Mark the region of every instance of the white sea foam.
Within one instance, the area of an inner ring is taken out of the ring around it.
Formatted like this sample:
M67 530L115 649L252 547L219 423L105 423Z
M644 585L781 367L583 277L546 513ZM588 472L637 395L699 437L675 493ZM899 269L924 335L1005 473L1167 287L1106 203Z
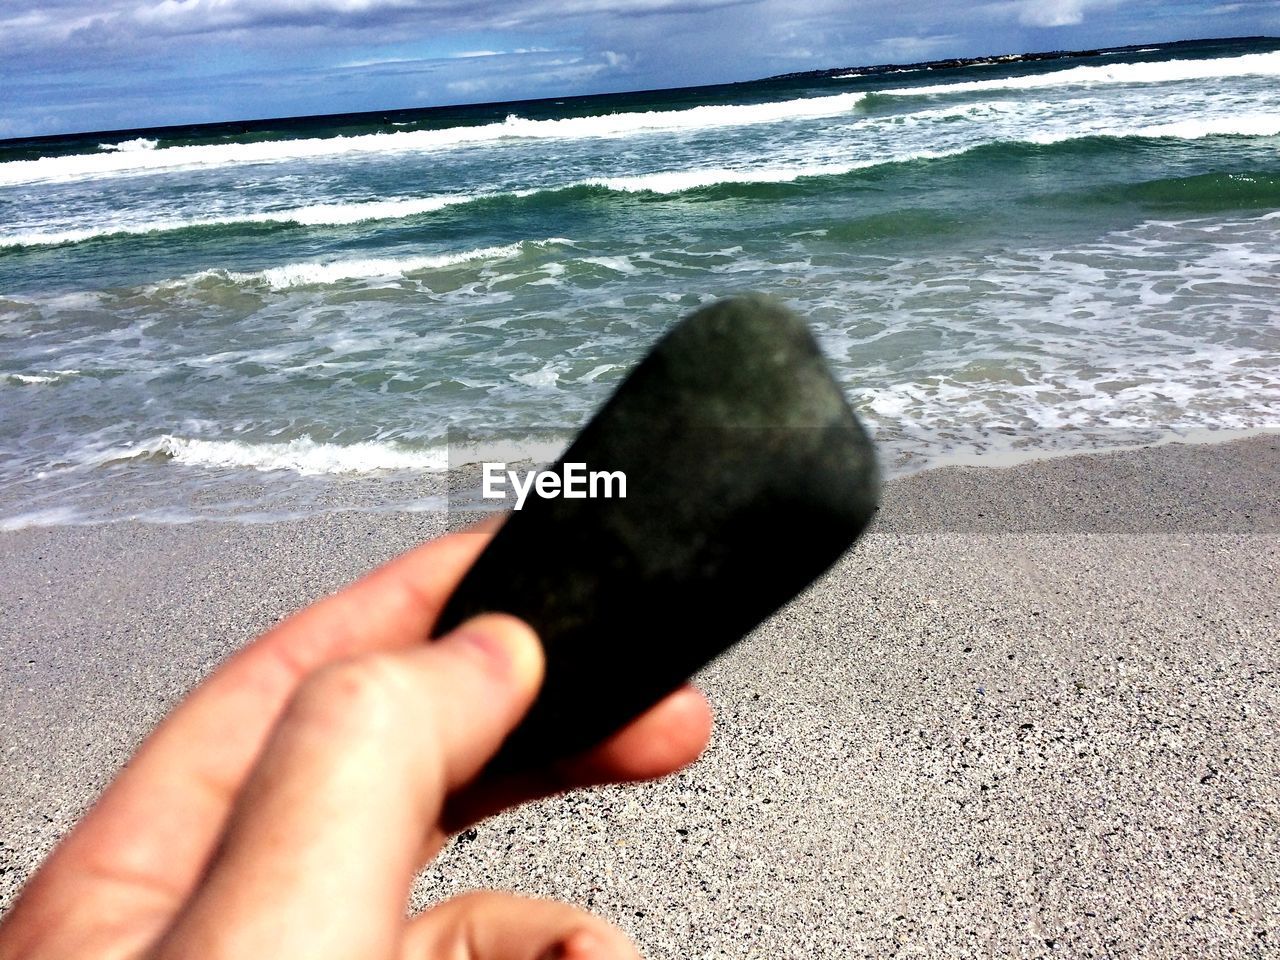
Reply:
M139 235L185 229L246 224L294 224L306 226L331 226L348 225L377 220L401 219L435 211L449 206L467 203L497 194L454 194L423 198L408 198L350 203L320 204L278 210L207 217L118 222L74 230L52 231L30 231L0 236L0 247L64 245L108 236L125 235Z
M140 138L113 144L99 144L99 150L107 152L134 152L157 149L158 141L154 139Z
M1162 137L1182 139L1198 139L1209 136L1226 135L1267 137L1280 135L1280 113L1253 113L1203 119L1193 119L1142 127L1135 130L1135 135L1149 137Z
M837 116L851 111L864 94L847 93L748 105L707 105L682 110L623 113L549 120L531 120L512 115L499 123L434 130L403 131L355 136L184 146L149 149L122 144L102 148L108 152L42 158L0 164L0 186L27 183L72 181L86 178L141 174L170 170L286 162L363 155L387 156L405 153L438 150L510 139L560 139L614 138L646 133L692 131Z
M81 371L74 369L60 370L47 371L37 374L8 374L8 379L21 385L43 385L57 383L78 375Z
M60 378L56 376L36 375L12 374L9 378L24 385L45 384L57 382Z
M618 364L609 363L598 365L578 379L580 383L592 383L601 376L614 370L619 368Z
M477 260L494 260L515 256L527 248L571 243L560 238L548 238L540 241L525 241L506 245L481 248L450 254L403 257L365 258L334 261L325 263L307 262L289 264L256 272L238 272L215 270L205 271L190 279L197 280L207 276L221 277L243 284L264 284L274 289L285 289L290 287L327 285L349 280L391 278L425 270L436 269Z
M1089 136L1162 138L1194 140L1212 136L1270 137L1280 135L1280 113L1243 113L1238 115L1188 119L1161 124L1116 127L1108 120L1091 123L1082 122L1068 132L1048 132L1026 135L1025 142L1047 145L1061 143Z
M878 165L939 157L966 152L966 147L948 151L912 151L888 157L838 163L804 163L774 167L713 167L628 176L592 178L570 186L593 186L624 193L652 193L670 195L725 184L760 184L789 183L802 179L826 176L836 176Z
M582 262L602 267L620 274L634 274L640 271L627 257L607 256L581 258Z
M63 506L30 511L0 519L0 531L7 532L33 527L71 525L81 521L81 514L74 508Z
M1079 85L1110 84L1147 84L1199 80L1211 80L1255 76L1280 77L1280 51L1228 58L1109 64L1101 66L1081 66L1045 73L1009 78L969 81L876 91L881 95L902 96L965 93L981 91L1042 89Z
M511 379L526 385L534 387L555 387L560 381L562 371L553 363L548 363L536 371L510 375Z
M846 172L854 168L847 164L818 164L771 168L705 168L640 175L591 179L586 183L618 192L672 194L728 183L768 183L791 182L803 177Z
M162 457L184 465L211 467L238 467L265 471L288 470L303 475L366 473L391 470L440 471L448 469L447 451L442 447L417 451L392 442L362 442L343 444L317 442L306 436L283 442L250 443L233 440L207 440L165 435L125 448L99 453L89 458L89 463L98 465L129 460Z
M1265 54L1249 54L1209 60L1162 60L1157 63L1121 63L1107 64L1102 67L1073 67L1048 73L1036 73L1029 76L929 84L923 87L899 87L876 92L884 96L921 96L936 93L968 93L987 90L1036 90L1101 83L1173 83L1198 79L1225 79L1237 77L1280 77L1280 50Z

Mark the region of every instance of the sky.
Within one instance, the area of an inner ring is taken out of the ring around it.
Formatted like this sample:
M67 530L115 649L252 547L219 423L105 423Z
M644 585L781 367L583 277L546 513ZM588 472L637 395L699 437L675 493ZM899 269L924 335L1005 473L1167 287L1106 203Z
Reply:
M0 8L0 138L231 120L308 115L661 88L746 80L795 71L934 59L1242 35L1280 35L1280 0L934 0L924 3L871 0L4 0Z

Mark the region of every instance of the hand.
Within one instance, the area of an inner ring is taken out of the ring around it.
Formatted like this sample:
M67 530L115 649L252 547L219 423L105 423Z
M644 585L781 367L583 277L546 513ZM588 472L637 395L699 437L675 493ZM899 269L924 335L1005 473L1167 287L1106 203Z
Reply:
M302 611L229 658L152 733L105 793L31 880L0 929L0 960L91 960L194 958L201 960L376 960L396 958L467 960L622 960L636 953L619 931L575 907L490 892L466 895L406 920L406 903L414 875L443 845L449 833L508 805L578 786L658 777L695 760L709 738L710 708L692 686L677 691L595 750L555 767L498 783L476 777L533 701L543 670L542 650L530 628L511 616L478 617L436 643L424 643L444 601L490 538L486 531L447 536L399 557L347 589Z

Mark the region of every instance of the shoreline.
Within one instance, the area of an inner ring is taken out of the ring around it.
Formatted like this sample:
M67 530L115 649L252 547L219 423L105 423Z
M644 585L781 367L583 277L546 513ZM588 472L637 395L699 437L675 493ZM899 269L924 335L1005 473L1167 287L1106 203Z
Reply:
M76 508L46 507L0 517L0 535L27 529L95 527L137 523L166 527L207 523L231 525L305 522L319 516L356 515L446 514L457 509L475 513L479 488L479 459L453 460L446 471L429 471L292 476L295 487L299 480L317 480L322 488L306 495L283 496L276 508L263 511L254 506L217 515L189 516L171 507L155 506L146 514L129 514L113 518L66 519ZM1206 428L1183 432L1167 431L1151 442L1117 444L1098 448L1061 450L1043 449L941 454L905 471L880 462L885 489L936 472L956 469L1005 470L1030 467L1050 461L1109 456L1146 451L1167 446L1222 446L1253 439L1280 438L1280 426L1231 429ZM462 449L481 450L487 455L518 456L509 465L525 467L543 466L557 458L572 438L554 444L543 439L529 442L494 441L483 445L470 441ZM224 493L240 488L254 493L265 488L259 473L245 468L243 478L229 481ZM110 503L112 489L136 487L128 480L114 475L100 479L107 492L102 499ZM395 490L394 502L386 506L378 503L380 491ZM343 490L334 504L335 491L323 489L324 483ZM525 456L531 447L537 451L536 457ZM459 496L465 497L455 506L450 506Z
M1181 432L1168 430L1155 440L1142 442L1128 442L1086 449L999 451L969 454L965 453L946 453L928 461L921 468L899 476L913 476L922 472L950 467L975 467L999 469L1046 460L1129 452L1170 445L1215 445L1268 436L1280 436L1280 427L1253 427L1249 428L1203 428Z
M1266 852L1280 846L1280 639L1274 586L1280 561L1280 437L1271 434L1216 444L1171 444L997 466L942 466L888 482L882 513L861 544L804 593L698 677L718 714L714 744L698 765L658 784L588 791L522 808L481 824L473 840L452 844L415 886L416 908L471 887L495 886L577 902L624 926L651 960L696 956L1051 955L1249 956L1280 941L1280 868ZM439 514L334 514L277 523L30 527L0 535L0 908L159 718L223 656L292 611L444 529Z

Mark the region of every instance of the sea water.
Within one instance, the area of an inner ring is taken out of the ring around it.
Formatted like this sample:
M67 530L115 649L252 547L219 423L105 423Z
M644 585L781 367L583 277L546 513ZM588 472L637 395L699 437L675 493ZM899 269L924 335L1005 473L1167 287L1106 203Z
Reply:
M777 294L810 322L855 408L876 436L888 474L976 455L1097 449L1201 431L1280 427L1280 42L1253 40L1127 50L1099 56L873 72L844 71L701 89L65 138L0 144L0 525L218 518L245 522L326 510L434 509L452 435L518 437L556 445L574 432L663 331L696 306L739 291Z

